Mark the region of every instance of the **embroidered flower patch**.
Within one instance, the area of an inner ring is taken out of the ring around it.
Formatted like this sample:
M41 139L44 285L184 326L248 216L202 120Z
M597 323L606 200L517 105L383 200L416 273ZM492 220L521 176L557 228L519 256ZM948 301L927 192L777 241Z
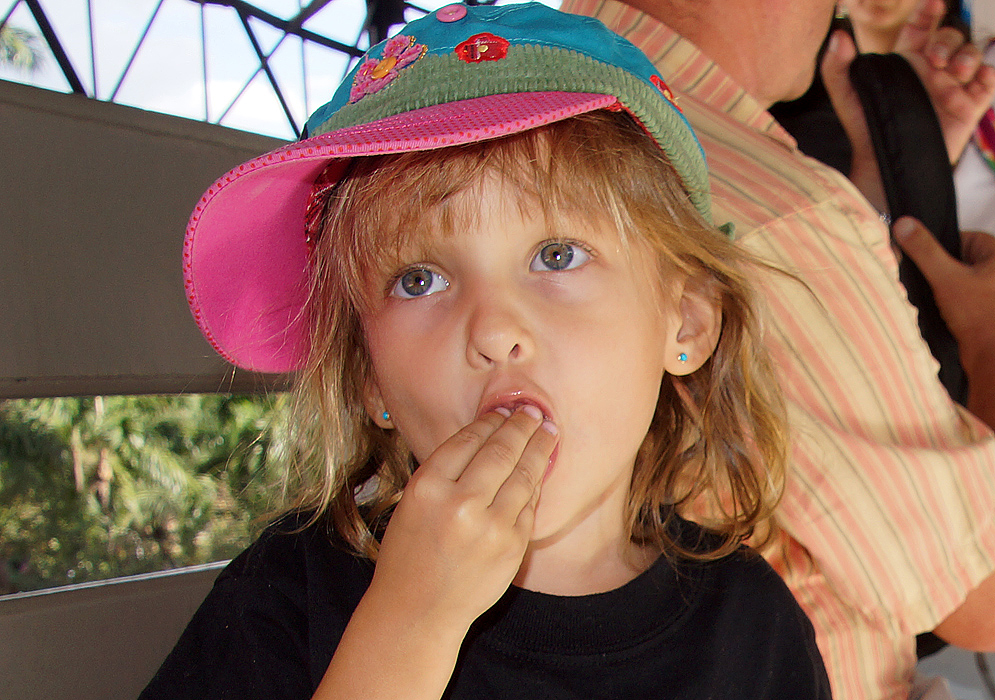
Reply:
M368 58L359 69L355 76L351 90L349 102L354 103L366 96L378 92L391 82L399 75L399 71L409 66L422 57L427 52L427 46L415 43L415 37L398 35L387 41L381 59Z

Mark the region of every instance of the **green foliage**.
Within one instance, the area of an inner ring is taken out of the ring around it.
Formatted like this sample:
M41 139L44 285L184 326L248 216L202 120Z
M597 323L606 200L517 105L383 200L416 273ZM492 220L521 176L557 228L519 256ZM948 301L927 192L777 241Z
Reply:
M0 28L0 64L7 64L20 69L28 71L36 70L41 64L42 55L38 37L30 31L23 29L2 24Z
M274 419L282 402L278 397L205 395L11 400L0 402L0 594L228 559L247 545L276 506L279 476L279 421Z

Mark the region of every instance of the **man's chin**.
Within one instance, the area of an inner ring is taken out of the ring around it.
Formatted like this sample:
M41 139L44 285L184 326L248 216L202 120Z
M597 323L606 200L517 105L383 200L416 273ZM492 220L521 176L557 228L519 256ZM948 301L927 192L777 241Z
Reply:
M789 102L798 99L807 93L813 82L815 75L814 67L812 71L798 77L796 81L790 85L789 89L785 90L784 95L777 101L784 102Z

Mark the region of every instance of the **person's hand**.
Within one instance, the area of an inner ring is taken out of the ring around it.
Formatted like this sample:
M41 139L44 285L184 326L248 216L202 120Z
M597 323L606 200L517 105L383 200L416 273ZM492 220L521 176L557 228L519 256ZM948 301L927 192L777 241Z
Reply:
M850 141L852 149L852 162L848 177L879 212L887 212L887 203L879 168L863 109L849 76L849 68L857 53L853 40L848 33L838 29L831 37L820 67L823 82L833 107Z
M970 139L980 119L990 105L995 94L995 69L983 64L981 52L959 31L951 27L938 27L946 10L944 0L922 0L900 33L894 50L908 60L918 75L931 99L943 133L951 163L956 163Z
M556 430L533 406L524 406L512 413L503 408L483 415L444 442L412 475L387 527L369 588L355 609L314 697L318 700L404 698L435 700L444 695L470 624L502 596L521 567L531 535L540 491L557 439ZM369 660L377 658L376 673L369 673Z
M903 217L895 223L893 230L896 242L920 269L931 287L938 309L958 344L960 359L969 380L968 408L991 427L995 428L995 237L983 232L966 231L961 233L963 263L951 257L930 232L913 217Z
M555 429L534 406L523 406L506 417L507 409L485 414L443 443L412 475L385 533L370 590L386 591L409 618L430 620L444 629L465 632L471 623L503 595L521 566L532 531L533 520L543 480L556 440Z

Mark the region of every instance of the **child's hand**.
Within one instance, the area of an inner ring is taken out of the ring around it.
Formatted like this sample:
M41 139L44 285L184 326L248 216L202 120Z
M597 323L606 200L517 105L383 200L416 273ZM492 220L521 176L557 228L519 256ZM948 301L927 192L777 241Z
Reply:
M557 440L555 427L545 422L537 409L526 405L508 416L491 411L447 439L413 474L386 531L372 582L353 614L314 698L417 698L440 698L447 687L469 624L501 598L521 566L532 531L535 510L545 472ZM378 659L377 673L368 673L369 661Z
M416 471L409 482L386 531L370 592L388 596L405 619L427 621L434 631L459 634L459 642L472 622L502 596L519 570L530 538L536 505L549 460L557 440L554 428L534 406L523 406L507 417L495 411L485 414L444 442Z

